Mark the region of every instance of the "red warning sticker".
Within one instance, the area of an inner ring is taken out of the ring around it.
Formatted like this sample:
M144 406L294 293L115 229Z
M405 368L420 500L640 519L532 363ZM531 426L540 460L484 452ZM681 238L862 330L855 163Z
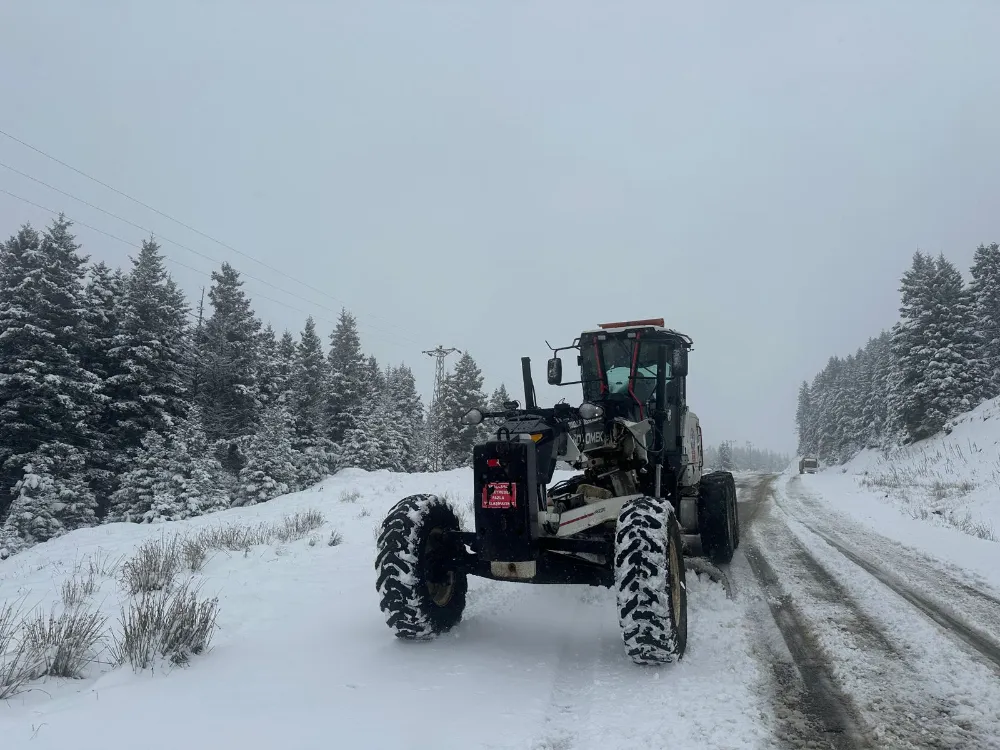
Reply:
M483 488L482 507L486 509L503 509L516 507L516 484L508 482L490 482Z

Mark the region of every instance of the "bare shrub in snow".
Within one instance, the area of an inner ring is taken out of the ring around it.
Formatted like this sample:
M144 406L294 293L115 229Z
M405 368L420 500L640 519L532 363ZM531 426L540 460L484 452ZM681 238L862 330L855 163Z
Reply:
M328 543L331 547L340 545L343 541L343 536L336 530L332 530Z
M986 520L976 520L972 518L971 513L967 512L964 516L957 518L953 517L949 519L958 529L969 535L985 540L994 542L998 541L992 523Z
M50 676L73 678L83 677L85 668L94 661L98 655L97 646L102 643L106 618L98 612L79 606L64 611L57 616L54 610L47 616L41 613L28 618L24 624L24 646L33 665L32 677Z
M370 509L366 508L362 508L358 515L358 519L370 517L371 513Z
M202 570L208 558L208 547L200 536L196 536L186 538L181 541L181 554L186 568L193 572L198 572Z
M325 520L321 512L314 509L295 513L293 516L286 516L274 526L274 533L278 540L285 543L305 537L312 531L322 526Z
M162 536L157 540L148 540L139 547L134 556L122 565L121 581L130 597L140 593L169 589L183 566L180 539L176 535L169 538Z
M99 548L94 554L88 557L87 562L86 574L91 577L115 577L122 562L122 557L115 559L111 559L109 554Z
M176 665L186 665L192 656L202 653L209 645L217 625L218 598L200 600L196 591L190 590L188 582L171 592L148 592L130 602L128 608L122 608L120 619L121 634L115 636L111 649L112 658L119 665L130 664L137 671L152 667L156 659L163 658Z
M25 684L33 678L35 666L27 647L26 639L18 637L22 628L23 616L20 606L12 602L0 603L0 701L14 696L21 692Z
M273 535L272 529L265 524L261 523L255 525L241 524L231 524L224 526L218 526L202 530L197 536L198 541L207 548L234 551L244 551L252 547L269 543Z
M356 503L361 497L361 492L355 489L343 491L340 496L340 501L346 503Z
M67 609L73 609L83 604L89 597L93 595L97 587L97 582L95 576L91 573L83 575L74 575L63 583L61 589L61 595L63 603Z

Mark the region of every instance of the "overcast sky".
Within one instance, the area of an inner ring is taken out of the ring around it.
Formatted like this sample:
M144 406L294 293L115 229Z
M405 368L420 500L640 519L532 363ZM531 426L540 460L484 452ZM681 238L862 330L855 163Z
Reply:
M796 387L835 354L847 354L896 320L898 279L916 249L948 255L966 272L977 243L1000 240L1000 2L680 2L533 2L95 2L0 2L0 128L322 292L318 293L175 224L0 136L0 161L156 232L168 256L203 273L173 265L170 272L194 298L215 264L169 243L175 240L291 293L246 279L258 313L277 328L300 332L308 311L327 335L342 304L358 316L365 347L384 363L407 362L429 395L434 363L420 352L440 344L469 350L483 368L489 389L502 382L519 391L519 356L532 355L537 379L544 382L545 340L566 345L582 330L608 320L660 316L695 339L688 394L711 444L728 438L792 452ZM136 243L144 233L0 167L0 187ZM0 193L0 233L6 239L24 221L44 226L51 216ZM91 258L126 265L129 247L78 225L78 236ZM578 387L553 394L540 385L541 398L579 401Z

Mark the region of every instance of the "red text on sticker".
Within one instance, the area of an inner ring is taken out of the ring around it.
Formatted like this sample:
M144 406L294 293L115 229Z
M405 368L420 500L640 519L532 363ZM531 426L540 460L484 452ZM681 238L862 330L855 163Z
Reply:
M490 482L483 488L482 507L488 509L503 509L516 507L516 484L505 482Z

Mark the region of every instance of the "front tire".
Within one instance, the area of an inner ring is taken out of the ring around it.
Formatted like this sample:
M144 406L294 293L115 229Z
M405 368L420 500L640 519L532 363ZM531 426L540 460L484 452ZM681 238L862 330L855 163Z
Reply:
M626 652L633 662L639 665L670 663L681 659L686 649L687 627L687 610L685 570L679 524L670 501L644 496L626 502L619 514L615 540L615 583L620 625Z
M377 573L376 587L380 597L380 607L390 628L397 637L406 640L428 640L451 629L460 622L466 603L467 575L448 566L448 558L454 559L454 549L445 538L444 531L460 531L460 524L454 509L443 499L435 495L423 494L404 498L391 509L382 524L377 541L376 569Z

